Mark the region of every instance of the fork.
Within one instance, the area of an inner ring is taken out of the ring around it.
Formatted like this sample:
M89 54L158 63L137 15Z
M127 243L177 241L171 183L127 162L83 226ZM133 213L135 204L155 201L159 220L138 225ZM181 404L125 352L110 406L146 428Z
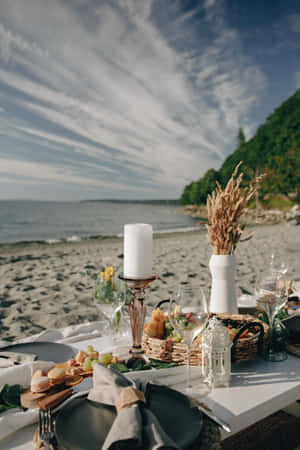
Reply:
M44 441L46 450L50 450L51 449L50 445L50 441L54 438L55 435L54 432L53 420L50 408L46 411L45 411L41 409L39 411L39 436L42 441Z

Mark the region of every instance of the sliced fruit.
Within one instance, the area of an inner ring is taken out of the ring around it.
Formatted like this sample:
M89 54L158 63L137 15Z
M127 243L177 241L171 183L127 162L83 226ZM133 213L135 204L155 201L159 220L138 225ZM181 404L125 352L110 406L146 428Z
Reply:
M76 361L80 363L84 362L84 361L86 357L86 352L85 352L81 350L79 350L76 356Z
M83 380L83 376L81 375L73 375L75 376L70 376L66 378L65 383L68 386L74 386L80 384Z
M59 363L54 366L57 368L62 368L66 369L67 368L69 364L68 364L69 362L68 361L66 362Z
M89 377L93 376L93 370L88 370L86 371L82 371L81 374L83 377Z

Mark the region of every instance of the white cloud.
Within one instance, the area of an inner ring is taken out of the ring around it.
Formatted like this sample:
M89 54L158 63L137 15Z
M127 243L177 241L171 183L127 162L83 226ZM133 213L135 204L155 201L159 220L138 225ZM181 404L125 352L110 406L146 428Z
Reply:
M21 111L7 132L8 136L34 142L61 151L70 165L86 158L81 165L81 174L74 175L71 168L65 182L101 186L91 175L92 168L97 166L102 174L114 173L116 180L123 179L121 184L112 180L108 187L140 193L152 188L158 196L178 197L187 180L197 179L210 167L218 167L228 152L233 150L238 127L242 126L249 130L254 127L247 117L264 85L264 77L256 66L244 58L239 36L227 25L222 13L222 2L206 1L203 7L210 10L205 24L214 37L209 43L205 42L206 30L199 31L195 10L180 15L179 3L165 4L164 12L157 9L152 1L128 0L99 1L95 10L91 3L82 16L82 1L65 2L52 0L50 9L47 0L14 0L2 0L0 26L0 82L7 88L0 99L12 106L14 113L6 113L9 120ZM39 155L35 154L35 163L23 161L27 176L35 177L32 164L39 164ZM54 181L59 176L58 169L50 166L49 173ZM217 14L220 26L216 29L213 21ZM165 18L163 26L157 24L161 15ZM168 16L168 4L173 14Z
M296 13L288 15L288 22L290 30L295 33L300 33L300 14L297 14Z
M3 158L0 157L0 173L6 175L10 175L26 177L40 181L48 181L63 183L82 184L90 187L110 189L119 189L121 190L125 188L130 190L130 186L125 186L117 182L109 182L98 179L90 179L79 176L73 173L72 168L66 168L62 172L60 167L55 167L48 164L45 164L33 162L26 162L13 159Z
M204 8L208 9L213 7L215 5L216 1L217 0L205 0L204 3Z
M299 71L295 73L295 81L296 89L299 89L300 87L300 71Z

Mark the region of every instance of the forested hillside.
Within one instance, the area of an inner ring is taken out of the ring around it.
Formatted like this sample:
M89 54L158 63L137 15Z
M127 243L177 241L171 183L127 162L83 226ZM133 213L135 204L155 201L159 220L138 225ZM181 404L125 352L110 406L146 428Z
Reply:
M260 190L260 199L275 197L279 194L287 195L291 194L295 201L300 201L300 89L295 94L279 106L266 120L264 124L259 127L254 137L246 142L241 128L238 134L238 147L224 162L219 171L210 168L202 178L189 184L185 187L179 202L183 204L204 204L208 194L216 187L216 180L225 185L239 161L244 161L240 169L244 174L244 182L247 183L258 174L265 172L266 174Z

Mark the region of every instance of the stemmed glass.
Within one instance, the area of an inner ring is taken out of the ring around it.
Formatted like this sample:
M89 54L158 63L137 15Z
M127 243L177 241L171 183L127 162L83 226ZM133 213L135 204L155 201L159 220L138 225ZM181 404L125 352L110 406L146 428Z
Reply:
M128 294L127 290L127 286L123 287L118 285L116 289L114 290L108 285L101 281L97 284L97 291L94 297L95 304L102 314L107 323L104 332L115 340L119 337L129 334L129 322L126 316L124 309Z
M198 386L192 386L190 360L192 344L195 338L201 334L205 328L209 318L208 305L203 289L200 287L194 287L184 286L179 291L175 299L170 299L168 313L170 322L174 329L179 333L187 347L187 364L185 393L190 395L194 394L202 396L208 393L208 387L203 382L198 384Z
M277 251L274 251L270 254L268 264L269 262L269 270L273 272L276 272L282 276L286 274L288 270L288 266L285 261L281 259Z
M274 344L274 334L273 336L275 316L285 304L288 296L286 279L283 279L283 273L277 270L269 270L269 271L261 274L256 283L255 289L256 301L257 305L264 310L267 315L270 329L270 334L268 347L263 357L269 361L283 361L288 357L285 351L276 351Z

